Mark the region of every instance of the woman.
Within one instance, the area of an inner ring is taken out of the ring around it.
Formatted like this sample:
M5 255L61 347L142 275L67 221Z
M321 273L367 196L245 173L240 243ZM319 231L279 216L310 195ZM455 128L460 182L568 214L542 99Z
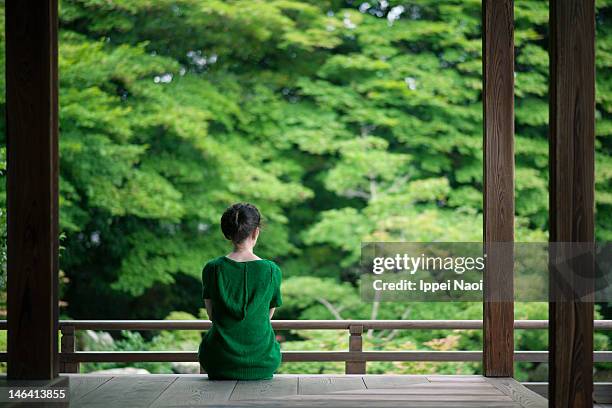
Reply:
M233 243L233 251L227 255L216 258L207 263L202 271L203 297L208 315L212 322L212 328L203 335L198 354L200 363L211 379L253 380L270 379L280 363L280 346L276 339L270 320L276 308L282 304L280 289L281 281L281 270L274 262L260 258L252 252L260 232L261 215L256 207L247 203L238 203L228 208L221 217L221 229L225 237Z

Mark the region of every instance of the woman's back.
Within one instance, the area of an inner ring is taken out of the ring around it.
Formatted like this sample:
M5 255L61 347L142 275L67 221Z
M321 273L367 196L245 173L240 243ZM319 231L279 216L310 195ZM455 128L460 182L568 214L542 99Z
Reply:
M211 379L234 379L249 380L271 378L280 363L280 349L270 322L270 309L280 306L282 302L280 293L281 275L280 268L272 261L262 259L240 262L223 256L214 259L207 263L202 273L203 291L203 298L212 301L212 316L213 326L203 337L199 352L199 360Z

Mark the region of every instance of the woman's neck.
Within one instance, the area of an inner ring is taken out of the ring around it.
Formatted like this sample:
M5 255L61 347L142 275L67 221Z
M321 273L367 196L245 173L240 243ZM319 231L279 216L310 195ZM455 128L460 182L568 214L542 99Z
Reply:
M253 247L241 247L235 246L232 252L226 256L231 259L238 261L243 261L255 260L262 259L253 253Z

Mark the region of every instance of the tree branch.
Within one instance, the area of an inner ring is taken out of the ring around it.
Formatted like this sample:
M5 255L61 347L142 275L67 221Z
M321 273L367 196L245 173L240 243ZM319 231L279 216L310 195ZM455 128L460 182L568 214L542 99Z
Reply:
M385 341L389 341L393 339L399 332L399 330L397 329L393 329L389 334L389 335L384 338ZM411 308L406 308L404 312L402 314L400 318L400 320L404 320L408 316L411 311Z
M373 303L370 318L370 320L376 320L378 314L380 303L379 298L380 300L380 292L376 291L375 294L375 299ZM372 339L373 335L373 329L369 329L367 332L367 337Z
M370 200L370 196L367 192L360 190L350 189L343 191L342 195L349 198L362 198L366 200Z
M340 309L335 308L329 301L323 298L317 298L316 300L326 307L335 318L337 320L343 320L343 318L340 313Z

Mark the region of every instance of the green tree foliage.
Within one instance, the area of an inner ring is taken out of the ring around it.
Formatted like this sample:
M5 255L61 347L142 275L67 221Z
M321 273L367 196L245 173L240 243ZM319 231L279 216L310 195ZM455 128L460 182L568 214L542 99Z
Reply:
M344 1L340 0L127 0L62 0L60 14L60 120L62 267L67 281L64 313L75 318L159 318L179 309L196 316L201 305L199 277L204 261L228 251L217 226L224 207L236 201L254 201L266 218L259 249L260 255L277 260L284 269L286 305L277 312L284 318L480 318L481 306L466 304L362 304L355 286L361 241L482 241L482 64L481 0ZM548 3L543 0L522 0L515 3L516 81L516 234L519 241L547 240ZM597 0L597 147L596 159L597 239L612 240L612 91L612 34L608 22L612 1ZM373 348L480 348L480 333L429 332L425 333L369 333L365 344ZM345 347L346 339L339 334L316 334L288 333L285 348ZM374 373L396 368L400 372L431 369L431 365L377 363L370 366ZM546 339L539 334L517 337L522 346L543 349ZM147 340L132 334L116 347L144 347ZM521 317L546 318L541 308L517 310ZM148 347L170 344L172 339L162 332ZM471 373L476 365L435 366L443 372L453 367ZM316 364L307 370L325 370Z

